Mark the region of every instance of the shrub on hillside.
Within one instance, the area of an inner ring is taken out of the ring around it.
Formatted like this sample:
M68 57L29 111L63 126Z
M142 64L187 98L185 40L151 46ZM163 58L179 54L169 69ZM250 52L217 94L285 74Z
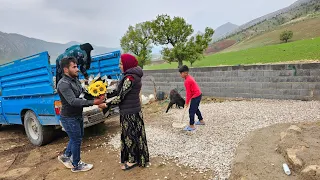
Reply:
M293 36L293 32L291 31L286 31L288 30L284 31L280 34L280 40L286 42L287 43L290 38L291 40Z

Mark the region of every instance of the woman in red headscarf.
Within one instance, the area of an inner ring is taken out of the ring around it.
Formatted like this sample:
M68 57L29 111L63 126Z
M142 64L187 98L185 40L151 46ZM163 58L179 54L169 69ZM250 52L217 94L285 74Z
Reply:
M140 93L142 85L141 80L143 73L142 69L138 66L138 62L136 58L129 54L122 54L119 66L124 76L120 82L118 86L117 97L108 105L119 105L120 111L120 122L122 130L121 137L121 163L123 163L122 170L128 170L136 166L145 167L149 160L149 155L142 112L141 109L140 97Z

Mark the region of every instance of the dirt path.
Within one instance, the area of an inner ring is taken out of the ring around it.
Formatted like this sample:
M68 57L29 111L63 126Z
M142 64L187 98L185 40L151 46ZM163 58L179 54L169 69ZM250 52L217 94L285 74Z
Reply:
M68 140L64 132L58 131L57 136L53 142L48 145L41 147L36 147L30 144L25 134L22 126L5 126L1 128L0 135L0 179L7 180L16 179L20 180L29 179L53 180L60 179L66 180L83 179L98 179L96 180L109 179L119 180L128 179L144 180L159 179L207 179L211 178L212 172L200 173L188 167L179 167L173 162L167 161L160 157L151 159L151 165L146 168L138 168L125 172L120 169L120 163L119 152L107 144L111 137L120 130L119 125L119 121L117 117L109 119L103 124L85 129L85 136L82 147L82 160L86 162L94 164L94 169L88 172L73 173L57 161L57 155L62 152L66 145ZM153 115L159 110L151 109L145 109L146 119L146 124L152 123Z

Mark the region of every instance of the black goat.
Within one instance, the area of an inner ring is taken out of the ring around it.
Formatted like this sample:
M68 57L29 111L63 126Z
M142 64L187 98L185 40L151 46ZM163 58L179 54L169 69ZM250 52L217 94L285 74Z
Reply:
M170 96L169 94L170 101L166 111L166 114L170 108L175 104L176 104L176 107L180 108L184 108L185 102L185 101L178 92L174 89L170 91Z

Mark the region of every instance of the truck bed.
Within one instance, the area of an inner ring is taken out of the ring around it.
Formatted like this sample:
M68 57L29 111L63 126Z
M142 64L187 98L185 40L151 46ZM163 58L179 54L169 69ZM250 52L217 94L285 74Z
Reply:
M55 65L50 65L49 56L48 52L44 52L21 59L17 60L1 65L0 66L0 107L0 124L23 124L22 116L28 110L35 112L42 125L60 125L59 121L60 117L55 112L54 102L60 100L56 90L55 76L56 72ZM99 72L101 76L107 75L112 77L113 79L120 78L120 71L119 67L120 51L116 51L112 52L94 56L92 58L92 62L91 67L88 71L89 74L97 75ZM92 107L84 108L84 115L89 116L89 121L88 125L100 118L104 117L102 112L98 112L99 108L94 106ZM80 72L80 79L84 78L83 77Z

